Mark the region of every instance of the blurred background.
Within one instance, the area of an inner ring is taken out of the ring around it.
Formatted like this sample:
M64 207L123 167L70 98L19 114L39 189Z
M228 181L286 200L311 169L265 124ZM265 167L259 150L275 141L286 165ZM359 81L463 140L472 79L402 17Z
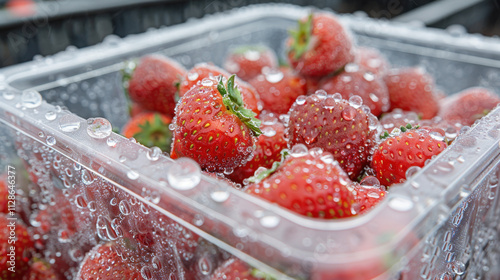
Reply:
M315 6L319 8L328 8L339 13L363 13L370 17L402 22L419 21L430 27L443 28L453 28L473 33L479 33L489 36L500 36L500 0L295 0L284 1L254 0L0 0L0 68L31 60L38 55L44 56L53 54L71 47L80 48L98 43L111 34L123 37L129 34L140 33L149 29L181 23L191 18L200 18L207 14L212 14L251 4L268 3L287 3L304 6Z

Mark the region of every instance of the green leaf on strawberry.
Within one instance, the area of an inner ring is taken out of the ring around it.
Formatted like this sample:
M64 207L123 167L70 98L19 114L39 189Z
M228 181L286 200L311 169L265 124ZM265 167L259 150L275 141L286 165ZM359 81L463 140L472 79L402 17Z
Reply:
M263 171L249 178L248 179L249 183L258 183L272 174L282 165L288 155L290 154L288 149L284 149L280 152L282 156L281 161L273 163L271 168L263 170Z
M290 30L290 34L293 39L293 43L290 47L289 51L294 53L294 59L298 59L308 50L311 39L312 30L313 22L313 14L311 13L308 17L306 21L298 21L298 30Z

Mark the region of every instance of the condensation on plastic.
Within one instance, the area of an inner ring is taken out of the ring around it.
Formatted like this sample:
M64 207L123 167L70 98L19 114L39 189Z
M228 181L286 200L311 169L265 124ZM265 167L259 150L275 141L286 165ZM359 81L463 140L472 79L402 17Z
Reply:
M264 5L244 8L175 26L121 39L110 37L100 45L76 51L70 50L36 61L0 70L0 106L2 166L23 161L43 184L30 198L44 208L52 206L59 199L66 199L77 212L81 224L91 228L72 237L79 246L61 254L61 240L52 242L47 254L53 258L63 258L77 250L79 257L99 240L114 240L129 249L129 239L122 231L141 236L141 228L156 228L154 235L139 240L150 240L153 244L134 244L147 254L144 268L158 277L166 277L173 273L180 279L186 276L193 261L203 268L211 259L198 251L181 254L171 248L192 248L190 238L194 235L278 278L317 279L451 279L445 277L472 277L497 273L499 212L497 191L500 129L500 108L496 109L462 135L444 152L400 187L393 187L384 202L366 215L345 220L323 221L299 216L201 175L198 167L189 161L173 161L112 132L110 125L120 128L126 122L127 108L122 89L120 72L126 61L153 52L168 55L189 68L196 63L208 61L221 64L227 50L235 45L261 43L273 48L283 57L287 32L309 9L286 5ZM376 47L396 66L422 66L436 78L437 85L449 95L472 86L484 86L500 92L500 41L467 34L457 35L410 25L395 25L358 16L341 16L343 23L350 28L358 44ZM155 257L175 259L156 272ZM181 237L169 239L173 232L188 232ZM201 271L197 277L207 277L208 271ZM156 254L143 247L159 248Z

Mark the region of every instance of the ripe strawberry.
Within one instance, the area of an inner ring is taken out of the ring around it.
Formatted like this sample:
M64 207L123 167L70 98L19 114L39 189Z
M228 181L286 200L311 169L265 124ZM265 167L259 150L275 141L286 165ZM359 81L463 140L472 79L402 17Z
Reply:
M380 119L380 123L385 131L391 132L395 128L400 128L401 126L405 126L410 123L414 127L420 120L416 112L410 111L404 111L396 107L393 111L383 114Z
M298 22L298 29L291 31L291 36L288 40L288 58L292 66L301 74L307 76L316 76L314 77L324 76L336 72L348 63L354 61L354 56L351 51L352 45L351 40L346 31L343 27L333 15L329 13L314 13L303 19Z
M378 116L382 113L387 111L390 107L389 93L383 80L377 76L369 72L355 64L349 64L345 66L345 71L337 75L330 78L327 78L320 83L319 88L322 89L331 94L340 93L344 99L348 99L352 96L357 95L361 97L364 104L370 108L372 114Z
M359 66L372 73L380 77L383 77L390 67L390 65L386 58L376 49L369 47L357 47L355 51L355 61Z
M172 138L172 134L168 127L172 120L167 116L156 113L143 113L131 118L125 125L122 130L122 135L128 138L133 137L140 143L148 147L152 147L154 146L158 147L164 151L170 151Z
M368 162L369 151L374 143L375 135L375 131L379 126L377 118L371 114L366 106L361 106L362 101L360 97L351 97L350 101L344 100L339 93L332 95L328 95L323 91L318 91L314 94L306 97L298 97L289 112L289 121L287 133L290 147L296 144L305 144L308 148L317 147L321 148L331 153L341 166L349 175L352 180L356 179Z
M254 136L261 134L260 128L260 121L254 117L255 113L246 108L238 89L234 83L234 74L224 86L222 77L218 82L212 79L204 79L181 98L176 109L174 136L171 157L175 159L181 157L189 157L198 162L203 169L216 172L231 171L236 167L245 162L251 154L254 143Z
M325 153L319 148L315 148L308 151L304 145L299 144L293 147L290 154L282 164L275 163L271 169L259 173L252 179L258 181L248 186L246 192L262 198L302 215L306 216L327 219L342 218L354 216L355 198L348 186L352 183L348 176L329 153Z
M408 129L412 127L410 125L406 128L402 127L400 134L390 136L387 132L384 136L384 141L380 143L373 154L371 166L376 176L383 185L388 186L398 183L406 181L406 172L410 167L415 166L423 167L426 161L437 155L447 147L446 142L444 142L444 136L435 136L427 130L423 129Z
M34 248L33 249L34 244L25 226L18 220L8 220L13 217L1 214L0 213L0 279L5 280L13 280L22 279L22 276L26 273L29 268L29 261Z
M35 259L33 263L31 265L28 271L25 275L23 279L24 280L55 280L59 279L59 278L55 272L50 266L47 262L43 261L44 260Z
M8 212L9 196L9 191L7 178L7 174L3 174L5 175L0 175L0 213L5 213L6 215L9 211Z
M99 279L108 280L119 280L140 279L144 279L140 272L141 267L136 263L131 262L127 260L123 260L117 253L115 247L111 243L96 245L86 256L83 261L76 277L77 280L95 280Z
M194 87L200 82L204 79L207 78L214 80L219 76L222 76L228 80L231 74L220 68L212 64L201 63L196 65L186 73L183 77L181 82L179 86L179 96L181 97ZM235 80L238 90L240 91L241 97L247 108L253 111L258 115L262 109L260 98L256 90L249 84L237 78Z
M371 176L367 176L359 183L356 182L352 184L354 196L359 208L357 211L358 214L362 214L367 212L381 201L386 195L386 191L385 187L381 185L377 178Z
M445 120L452 122L457 122L465 126L471 126L478 119L484 116L500 103L500 98L493 92L484 88L477 87L475 88L470 88L441 100L439 115Z
M264 274L258 270L251 267L247 264L241 260L233 257L224 262L221 266L218 267L211 276L209 280L265 280L263 279L269 280L274 279Z
M421 68L404 68L402 69L394 69L388 72L384 79L388 89L390 98L391 110L399 108L405 111L413 111L419 114L422 119L429 119L437 115L438 109L438 104L437 99L434 93L435 89L434 79Z
M257 139L256 144L256 149L253 153L252 159L242 166L235 168L234 172L227 176L236 183L242 183L244 179L251 177L259 167L271 168L273 163L281 161L281 151L287 147L287 141L284 139L285 135L285 128L283 124L279 122L273 114L261 115L260 118L262 121L261 129L262 133Z
M278 60L274 51L267 47L262 45L251 45L249 46L241 46L231 51L226 58L224 64L224 68L230 73L234 73L240 78L246 81L249 81L261 73L262 69L266 67L271 68L278 68Z
M264 69L263 73L259 75L250 81L250 84L255 87L260 97L263 104L263 109L278 114L286 114L293 103L298 96L307 94L307 84L305 79L295 74L288 68L283 67L279 69L276 68L272 69Z
M133 72L128 83L128 91L130 99L140 105L143 109L151 111L159 112L168 116L173 116L176 100L177 85L186 71L182 66L170 59L159 55L149 55L143 57ZM127 79L126 75L124 78Z

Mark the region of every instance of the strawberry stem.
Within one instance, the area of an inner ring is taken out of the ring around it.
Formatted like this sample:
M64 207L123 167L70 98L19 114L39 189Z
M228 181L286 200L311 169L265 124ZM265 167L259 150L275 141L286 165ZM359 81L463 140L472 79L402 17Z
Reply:
M277 161L272 164L271 168L265 170L247 179L251 183L258 183L269 176L277 170L284 162L288 156L290 154L288 149L283 149L281 152L282 158L281 156L281 161Z
M133 137L140 143L148 147L152 147L154 146L158 147L163 151L170 151L170 149L172 138L171 132L168 127L169 124L164 122L161 118L159 114L155 114L153 122L146 121L144 124L139 125L140 131L134 134Z
M225 87L222 80L223 78L221 75L219 78L219 82L217 88L223 98L223 102L227 109L231 111L234 114L250 129L255 136L258 136L263 133L260 129L261 121L255 117L257 115L251 110L245 108L243 100L239 91L234 82L235 76L236 75L232 75L228 80Z
M308 50L311 39L312 30L313 24L313 15L314 14L310 13L306 21L298 21L298 30L290 30L290 34L293 40L289 50L289 52L293 52L294 58L298 59Z

